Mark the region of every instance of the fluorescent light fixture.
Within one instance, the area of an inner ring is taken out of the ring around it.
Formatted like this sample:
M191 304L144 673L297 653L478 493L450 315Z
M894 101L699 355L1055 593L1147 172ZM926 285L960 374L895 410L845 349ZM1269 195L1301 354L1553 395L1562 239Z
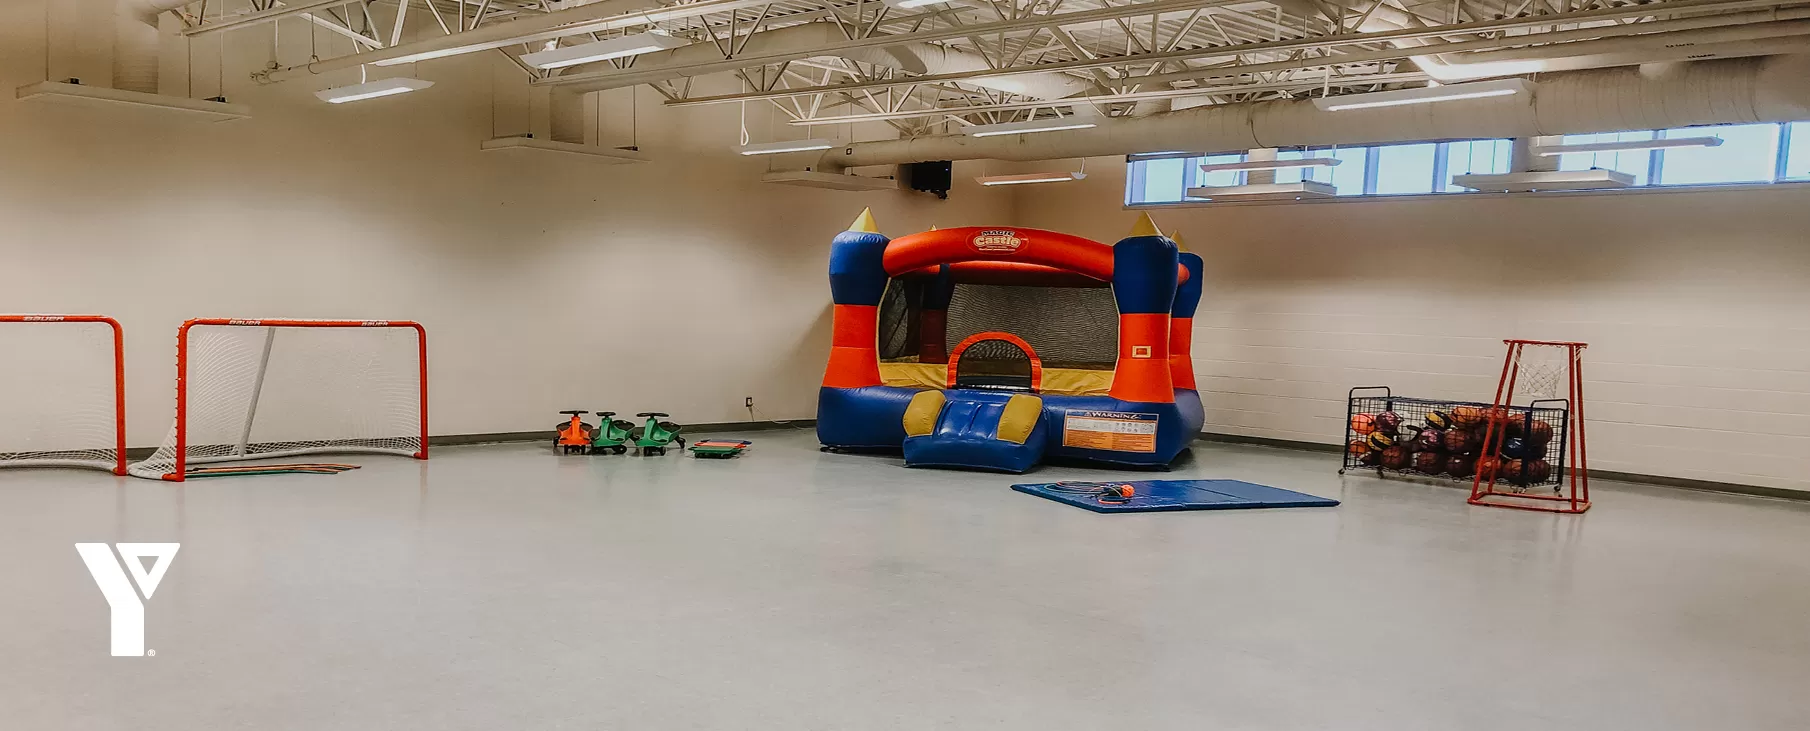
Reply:
M332 88L316 92L316 96L326 102L338 104L400 94L425 89L433 86L434 82L415 78L397 77Z
M1724 142L1721 138L1713 136L1700 136L1698 137L1621 141L1617 142L1587 143L1566 144L1533 148L1534 153L1541 156L1555 156L1564 154L1633 151L1660 149L1699 147L1718 147Z
M251 109L245 105L90 86L60 82L40 82L16 88L16 97L21 100L58 103L107 111L133 111L213 122L234 120L251 117Z
M969 126L962 132L968 136L979 137L1071 130L1093 128L1099 125L1095 121L1072 116L1029 121Z
M1085 179L1086 174L1078 172L1062 172L1060 173L1035 173L1004 175L982 176L974 179L983 186L1014 185L1044 183L1069 182Z
M1634 179L1631 174L1601 168L1577 171L1546 171L1494 174L1474 174L1453 176L1452 181L1455 185L1484 192L1523 192L1633 188Z
M809 171L777 171L763 174L760 182L824 189L852 191L898 190L898 182L892 178L876 178L847 174L837 174Z
M1261 160L1206 164L1199 166L1202 172L1265 170L1307 167L1332 167L1341 164L1342 160L1335 158L1305 158L1290 160Z
M805 139L743 145L734 148L738 153L745 156L777 154L793 152L831 149L837 145L833 140L821 139Z
M608 39L582 45L551 49L523 55L520 60L533 67L543 69L555 69L681 47L690 44L687 40L651 32Z
M1339 111L1507 96L1532 92L1533 85L1523 79L1500 79L1489 81L1453 84L1388 91L1314 98L1313 102L1321 111Z
M944 4L954 7L971 7L969 3L962 0L883 0L885 4L896 9L915 9L933 5Z
M1336 186L1323 182L1306 180L1293 183L1254 184L1235 186L1210 186L1191 188L1186 191L1188 198L1219 200L1293 200L1331 197L1336 195Z

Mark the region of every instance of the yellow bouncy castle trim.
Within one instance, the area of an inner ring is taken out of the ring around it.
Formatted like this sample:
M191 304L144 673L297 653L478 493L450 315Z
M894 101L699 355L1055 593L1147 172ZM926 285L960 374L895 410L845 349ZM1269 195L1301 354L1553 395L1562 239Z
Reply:
M1028 394L1014 394L1003 407L996 433L998 439L1018 444L1024 444L1042 416L1042 399Z
M852 232L873 233L880 233L880 232L869 208L864 208L860 215L851 224L848 230Z
M1153 221L1147 212L1141 212L1138 219L1135 223L1132 231L1130 235L1133 237L1150 236L1162 236L1163 234Z
M946 401L944 394L939 390L928 390L914 394L901 420L907 436L923 436L931 434L935 428Z
M1039 393L1059 395L1106 395L1112 386L1113 372L1109 370L1046 368L1042 370L1042 385ZM942 389L947 387L947 366L943 364L906 363L879 363L879 369L884 385L898 387L926 389Z

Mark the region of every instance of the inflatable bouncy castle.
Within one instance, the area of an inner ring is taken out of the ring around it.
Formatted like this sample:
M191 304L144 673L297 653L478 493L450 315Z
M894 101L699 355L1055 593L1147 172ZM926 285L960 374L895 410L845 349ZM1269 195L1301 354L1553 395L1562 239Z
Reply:
M970 468L1019 473L1053 457L1142 466L1166 466L1199 435L1204 420L1190 357L1192 319L1201 294L1201 258L1184 252L1143 216L1130 236L1113 245L1055 232L1015 227L973 227L933 230L888 240L866 211L832 243L829 268L833 301L833 344L819 400L817 433L826 449L902 449L907 465Z

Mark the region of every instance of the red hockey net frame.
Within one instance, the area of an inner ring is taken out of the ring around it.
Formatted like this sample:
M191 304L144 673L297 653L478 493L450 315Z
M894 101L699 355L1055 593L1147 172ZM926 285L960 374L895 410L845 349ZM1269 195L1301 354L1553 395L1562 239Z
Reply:
M1479 468L1474 477L1469 504L1545 512L1574 514L1586 512L1590 507L1581 368L1581 355L1587 343L1562 341L1504 340L1507 350L1493 405L1486 420L1483 444L1485 453L1492 453L1490 445L1499 445L1504 437L1517 391L1523 380L1523 364L1530 349L1561 349L1562 364L1560 372L1537 374L1541 377L1557 378L1552 387L1564 386L1568 412L1564 437L1570 442L1564 445L1566 479L1554 494L1539 494L1512 489L1498 490L1499 469L1486 470Z
M111 470L116 475L127 475L127 461L125 441L125 392L123 330L119 322L112 317L97 315L61 315L37 314L33 315L0 315L0 324L24 324L45 325L68 324L104 324L110 328L112 337L114 411L114 432L113 453L108 460L112 463L74 459L61 459L54 455L42 455L11 460L0 461L1 467L63 466L93 467Z
M190 333L197 326L216 326L262 328L403 328L415 330L417 343L418 393L419 448L410 456L423 460L428 459L428 368L427 335L424 327L417 322L402 320L325 320L203 318L186 321L178 331L176 413L175 418L173 468L158 476L165 481L184 482L189 462L189 380L191 360ZM252 455L247 458L275 457L304 452L328 452L391 451L353 448L318 448Z

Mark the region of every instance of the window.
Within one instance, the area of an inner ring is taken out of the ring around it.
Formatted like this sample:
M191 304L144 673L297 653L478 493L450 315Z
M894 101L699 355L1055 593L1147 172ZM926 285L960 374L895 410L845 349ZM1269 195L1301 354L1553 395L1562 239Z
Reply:
M1783 126L1781 133L1781 147L1784 152L1779 179L1800 180L1810 179L1810 122L1796 122Z
M1559 155L1559 170L1564 171L1575 171L1595 169L1609 169L1633 175L1633 186L1647 186L1652 166L1653 151L1644 150L1631 151L1588 153L1576 153ZM1629 132L1580 135L1567 135L1562 138L1562 144L1575 144L1625 142L1653 140L1653 131L1633 131Z
M1630 174L1634 186L1675 186L1810 181L1810 120L1783 124L1742 124L1563 136L1562 144L1633 142L1713 136L1723 141L1717 146L1559 154L1556 164L1561 171L1608 169ZM1277 169L1274 181L1285 184L1311 180L1333 184L1339 196L1439 194L1470 192L1450 182L1455 175L1510 173L1513 142L1505 138L1356 147L1291 149L1277 151L1279 161L1331 156L1342 161L1339 166ZM1206 155L1168 154L1129 158L1127 201L1132 205L1184 202L1188 187L1244 185L1250 177L1246 171L1199 172L1200 164L1245 160L1243 152Z
M1722 138L1722 144L1716 147L1689 147L1666 149L1658 159L1659 185L1686 185L1755 182L1771 182L1776 175L1780 124L1755 124L1671 129L1659 132L1659 137L1673 139L1712 136Z
M1208 172L1200 172L1199 166L1206 164L1219 164L1244 161L1246 154L1226 154L1192 158L1188 158L1188 163L1195 181L1188 187L1217 186L1233 186L1245 184L1245 172L1236 170Z
M1385 145L1376 149L1376 170L1370 192L1377 194L1423 194L1433 192L1435 168L1438 144Z
M1364 195L1365 170L1370 149L1365 147L1345 148L1315 148L1305 151L1283 151L1278 153L1278 159L1289 160L1312 158L1334 158L1340 160L1340 165L1328 167L1296 168L1276 170L1276 183L1296 183L1304 179L1332 184L1336 187L1338 196Z
M1134 161L1130 167L1128 204L1156 202L1181 201L1183 197L1190 158L1169 158Z
M1459 175L1480 174L1497 174L1509 172L1513 141L1504 139L1490 140L1475 140L1452 142L1445 145L1445 174L1435 178L1441 184L1437 192L1464 192L1468 190L1451 182L1452 178Z

